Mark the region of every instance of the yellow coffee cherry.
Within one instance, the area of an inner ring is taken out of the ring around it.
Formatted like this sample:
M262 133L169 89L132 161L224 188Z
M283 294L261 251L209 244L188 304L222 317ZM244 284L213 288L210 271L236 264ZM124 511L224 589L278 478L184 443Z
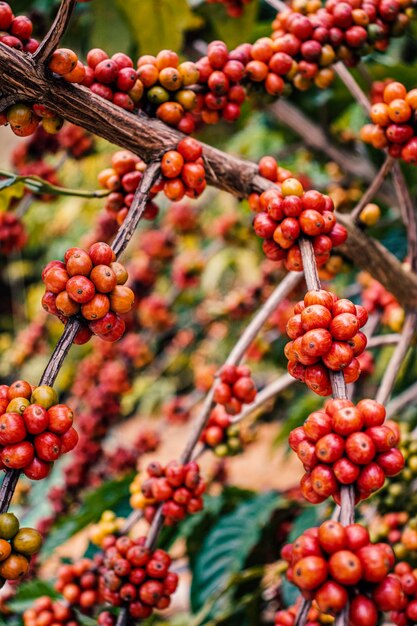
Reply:
M359 216L360 221L364 224L368 226L374 226L379 220L381 216L381 212L380 208L377 204L373 203L368 203L361 212Z
M297 179L293 178L289 178L282 182L281 188L283 196L288 196L292 195L300 197L304 194L304 190L302 184Z

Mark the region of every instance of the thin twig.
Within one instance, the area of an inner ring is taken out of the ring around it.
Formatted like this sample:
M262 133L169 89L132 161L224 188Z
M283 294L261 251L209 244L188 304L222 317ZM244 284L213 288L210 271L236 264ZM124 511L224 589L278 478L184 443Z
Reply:
M296 133L303 139L304 143L313 149L321 152L341 167L343 171L361 179L371 183L377 173L371 161L333 145L325 131L316 123L315 123L293 104L289 101L284 99L280 99L270 105L269 109L278 120L281 123L288 127Z
M407 313L400 339L389 362L376 395L376 401L382 404L386 404L391 394L401 366L404 360L409 348L415 332L417 324L417 312L413 312Z
M300 605L294 624L294 626L305 626L303 625L307 623L308 618L308 614L310 610L312 602L303 598Z
M8 509L20 475L20 470L6 470L4 478L0 488L0 513L5 513Z
M113 249L118 257L126 247L132 235L144 212L149 191L159 176L159 162L150 164L146 170L140 186L136 192L134 199L124 222L120 228L113 243ZM63 333L54 350L42 375L39 385L46 385L53 386L62 365L70 349L81 324L77 318L73 317L68 320ZM7 470L0 491L0 512L7 511L19 477L20 472Z
M149 164L146 169L140 184L136 191L128 213L111 246L117 257L124 251L145 211L149 193L150 190L157 180L160 172L160 162L156 161Z
M285 297L298 283L302 276L294 275L295 273L291 272L284 278L265 303L264 303L242 335L226 360L224 364L233 365L237 365L241 360L261 328L269 317L273 312L281 299ZM217 381L215 380L205 399L199 414L193 425L191 432L180 458L180 463L185 464L189 462L198 443L208 420L213 406L213 399ZM152 548L155 544L159 533L163 526L162 507L160 506L151 524L147 539L147 546Z
M384 335L379 335L369 338L367 344L367 348L372 348L379 347L385 345L391 345L397 343L401 337L401 333L391 333Z
M389 402L386 408L387 417L389 418L397 414L408 405L413 405L417 399L417 383L415 383L398 395Z
M118 618L116 624L116 626L126 626L128 623L128 617L129 617L127 608L123 606L120 610Z
M266 0L267 4L268 4L272 7L279 12L281 12L289 8L286 4L286 3L280 0Z
M300 283L303 277L301 272L289 272L278 285L265 303L261 308L258 313L251 321L227 358L225 364L233 364L241 360L248 348L258 334L261 326L265 323L275 310L280 302Z
M318 273L313 249L311 241L305 238L300 238L299 243L303 265L303 269L308 290L317 290L321 289L321 285Z
M53 386L60 369L67 355L75 337L80 327L80 323L75 317L69 319L62 334L60 339L57 344L45 369L40 380L39 385L44 385Z
M404 224L407 230L408 254L413 271L417 271L417 218L413 202L410 196L407 184L405 180L399 163L396 162L393 169L393 180Z
M45 62L58 46L68 27L71 19L72 14L75 8L77 0L62 0L60 7L53 23L48 32L33 55L33 58L39 63Z
M388 155L383 164L370 185L355 208L351 211L350 215L351 219L356 221L364 208L376 194L380 188L386 177L394 166L395 160L392 156Z
M300 248L302 257L304 272L308 289L313 290L322 288L318 276L313 247L311 241L303 238L300 242ZM342 524L346 525L354 522L354 502L355 498L353 486L342 486L341 490L340 520ZM332 389L332 394L334 398L348 398L347 386L344 379L343 372L334 372L330 371L329 373ZM296 625L303 626L307 621L307 616L301 620L300 611L297 616ZM341 621L338 626L344 625L347 622Z
M232 417L231 422L234 423L238 423L243 420L271 399L296 382L296 380L287 372L268 385L261 391L257 395L255 401L245 407L239 414Z
M352 75L342 62L336 62L333 67L335 71L339 77L343 82L358 102L363 108L368 114L370 110L370 103L368 98L364 92L356 81Z
M100 190L88 191L82 190L65 188L52 184L38 176L34 175L18 175L15 173L4 170L0 170L0 177L10 181L10 183L6 185L1 185L0 188L10 187L21 182L26 187L34 194L47 194L87 198L106 198L112 191L106 189Z

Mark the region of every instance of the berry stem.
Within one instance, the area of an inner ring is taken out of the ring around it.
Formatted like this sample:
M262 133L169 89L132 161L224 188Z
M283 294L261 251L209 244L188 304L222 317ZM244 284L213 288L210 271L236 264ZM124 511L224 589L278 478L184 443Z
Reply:
M148 199L149 191L156 182L159 176L160 170L160 161L154 161L149 164L145 171L141 182L135 193L135 195L125 220L119 229L111 246L118 258L128 244L145 210Z
M368 114L370 110L370 103L368 98L364 92L355 79L343 63L338 62L334 65L334 69L337 74L357 101Z
M6 184L3 186L3 181L0 182L1 189L21 182L34 194L42 194L46 193L54 195L79 197L86 198L103 198L108 196L112 192L106 189L102 190L87 191L83 190L65 188L52 184L38 176L32 175L16 175L15 173L4 170L0 170L0 177L10 180L10 184Z
M128 612L126 607L122 607L120 610L116 624L116 626L127 626L128 622Z
M37 62L41 63L45 62L58 46L69 25L77 0L62 0L55 19L48 32L40 44L33 57Z
M300 605L294 624L294 626L303 626L307 623L308 619L308 614L310 610L312 602L303 598Z
M392 169L395 163L395 159L388 154L383 164L359 202L350 214L350 218L355 221L357 221L363 209L374 197L380 188L386 177Z
M53 386L57 376L67 355L75 337L80 327L80 322L75 318L70 318L60 339L56 345L54 350L40 380L39 385L44 385Z
M385 372L375 398L380 404L385 404L388 400L391 394L401 366L406 356L415 332L417 325L417 312L413 311L408 313L405 320L400 340L399 340Z
M8 509L15 489L20 475L20 470L6 470L0 489L0 513L5 513Z
M417 271L417 218L414 205L410 195L409 190L399 163L395 162L393 169L393 179L399 205L404 225L405 225L407 230L408 254L411 266L413 271Z
M312 244L310 240L305 238L300 240L300 247L302 258L305 278L308 290L317 290L321 288L321 284L319 278ZM355 499L354 490L352 486L343 486L341 489L341 502L339 514L339 520L344 526L353 523L355 515L355 507L354 503ZM329 371L333 398L348 398L347 388L342 371L338 372ZM304 601L297 615L296 626L304 626L307 622L309 609L311 604ZM335 623L338 626L346 626L348 622L348 607L346 607L342 613L337 617Z
M285 11L285 10L289 8L286 4L286 3L281 0L266 0L267 4L268 4L272 7L279 12Z
M311 241L306 238L300 238L299 243L303 264L305 280L306 280L307 290L318 290L322 288L318 274L316 262L315 260L313 247Z

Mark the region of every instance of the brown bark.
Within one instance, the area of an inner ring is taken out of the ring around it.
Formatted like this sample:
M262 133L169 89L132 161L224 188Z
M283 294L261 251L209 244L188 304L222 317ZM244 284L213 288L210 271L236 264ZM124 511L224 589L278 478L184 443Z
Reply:
M93 93L85 87L70 84L53 76L32 58L0 43L0 89L6 97L10 96L15 100L42 103L69 121L80 126L120 147L130 150L148 162L158 160L166 150L176 147L183 135L158 120L149 118L143 113L135 114L127 112ZM368 237L344 216L340 216L340 220L348 228L349 238L343 249L359 268L367 270L389 290L393 293L403 306L410 308L417 306L417 275L404 270L398 260L379 243ZM261 192L272 185L269 181L258 175L257 165L216 149L208 145L204 145L207 183L242 198L253 192ZM10 103L10 98L6 102L0 99L0 111L4 103Z

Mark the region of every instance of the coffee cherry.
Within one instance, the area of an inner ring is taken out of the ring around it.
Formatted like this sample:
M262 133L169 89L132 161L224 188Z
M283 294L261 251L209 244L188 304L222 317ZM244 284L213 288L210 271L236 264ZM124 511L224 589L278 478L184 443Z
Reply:
M16 516L12 513L2 513L0 516L0 537L7 540L12 539L16 535L19 530L19 522Z
M305 590L313 590L320 586L326 579L328 571L326 562L323 558L316 556L309 556L299 560L294 569L294 583L302 589Z
M40 533L36 530L31 528L21 528L13 538L12 541L12 546L14 551L27 557L31 556L39 551L42 545L42 537Z

